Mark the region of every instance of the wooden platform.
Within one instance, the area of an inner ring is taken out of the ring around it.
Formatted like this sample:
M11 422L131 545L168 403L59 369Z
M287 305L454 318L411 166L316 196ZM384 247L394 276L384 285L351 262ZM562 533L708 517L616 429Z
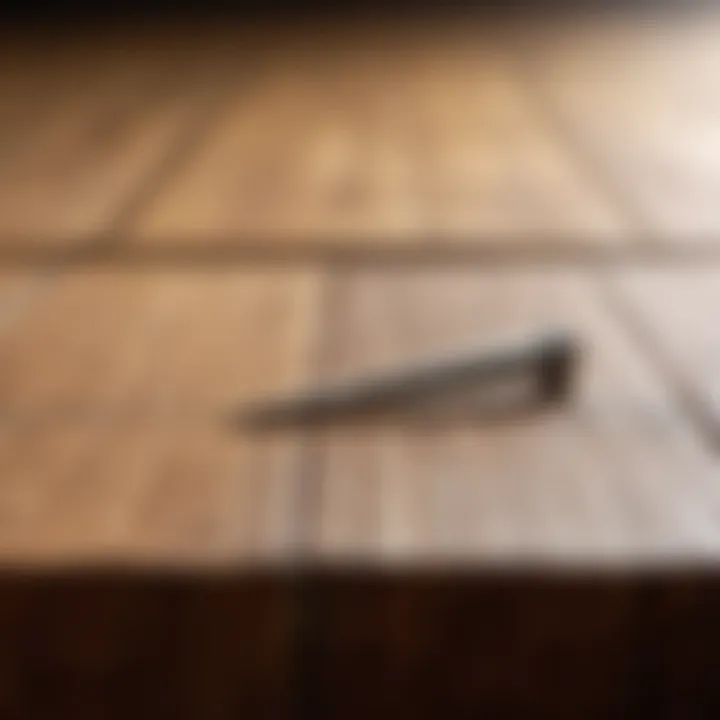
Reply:
M48 710L78 718L133 711L189 717L399 715L418 717L446 706L469 718L504 707L586 718L651 711L662 718L717 695L706 639L713 606L703 599L720 552L720 44L720 15L706 11L598 15L519 23L489 20L273 27L185 26L8 37L0 52L0 635L0 715L43 718ZM453 416L422 423L397 418L259 433L240 428L233 417L245 401L404 362L545 323L568 326L582 342L583 364L576 395L568 406L492 422ZM536 678L524 664L551 666L557 650L576 691L561 692L552 671ZM465 634L454 677L428 685ZM489 643L478 608L509 635ZM583 666L583 641L600 647L596 660ZM132 669L135 659L147 668L154 695ZM44 702L34 691L34 672L47 679ZM485 672L505 648L497 677ZM396 704L378 699L392 688Z

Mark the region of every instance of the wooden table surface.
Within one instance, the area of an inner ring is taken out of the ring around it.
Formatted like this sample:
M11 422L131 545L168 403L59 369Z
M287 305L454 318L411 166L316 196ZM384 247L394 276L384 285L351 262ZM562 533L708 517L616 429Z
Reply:
M220 572L229 584L179 601L177 616L160 620L162 597L149 600L139 627L170 633L178 617L204 617L217 649L215 670L186 688L189 706L206 718L282 696L271 670L285 646L270 629L291 627L296 605L261 583L243 601L260 624L220 626L236 599L235 573L297 568L548 568L645 570L715 564L720 553L720 18L706 10L678 13L604 14L521 23L485 21L138 28L8 36L0 52L0 559L9 571L86 567ZM584 353L577 392L568 406L492 423L459 417L423 424L390 417L324 427L252 432L232 422L243 402L464 347L518 330L556 323L576 331ZM351 585L327 590L316 608L329 622L318 679L348 670L324 714L356 696L358 718L389 709L365 699L346 652L365 642L397 642L403 657L426 652L401 640L405 596ZM594 643L643 615L642 601L612 594L602 607L580 591L593 619L587 637ZM127 588L108 618L92 615L96 596L105 604L118 587L91 590L76 609L108 632L136 591ZM390 655L373 677L409 696L428 668L420 662L407 677ZM233 695L222 682L223 657L235 657L258 682ZM606 691L578 680L577 692L551 706L589 717L582 694ZM12 590L0 615L7 626L35 627ZM616 679L629 650L617 641L601 660ZM643 620L646 629L686 601L671 595ZM684 703L703 680L688 671L676 689ZM431 590L412 623L446 607ZM199 625L183 646L189 656L207 651ZM543 602L572 615L573 602L542 589ZM676 676L645 654L638 664L657 677ZM56 687L70 716L94 717L91 698L82 712ZM693 655L678 631L669 642L679 658ZM255 666L249 648L275 648ZM521 695L494 687L493 703ZM42 717L31 691L14 689ZM81 668L52 655L45 666ZM603 705L612 717L629 699ZM335 601L347 609L350 626L343 625ZM0 666L14 667L14 655L0 654ZM121 666L136 651L118 649ZM63 588L51 597L63 607Z
M720 50L713 39L720 17L686 13L537 23L347 24L293 28L167 28L162 32L105 31L94 36L15 39L3 49L0 232L0 362L2 557L10 561L30 557L228 561L284 547L292 560L300 549L314 558L494 560L500 557L641 561L653 557L716 554L720 542L718 308L720 297L716 164ZM520 329L556 323L576 329L585 353L577 400L560 412L515 423L414 428L377 420L364 426L250 436L229 421L244 401L461 347Z

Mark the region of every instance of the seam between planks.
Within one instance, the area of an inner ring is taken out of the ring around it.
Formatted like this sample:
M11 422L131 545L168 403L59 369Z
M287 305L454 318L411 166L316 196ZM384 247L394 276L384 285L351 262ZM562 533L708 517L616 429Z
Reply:
M96 238L94 245L104 247L121 245L144 211L154 203L161 194L177 177L179 173L191 160L207 139L212 128L216 126L223 114L229 107L234 95L235 86L231 75L212 92L197 99L195 111L183 123L183 128L164 154L147 173L128 193L113 217L108 223L108 232L104 236Z
M626 238L629 242L639 244L648 244L659 243L659 239L650 220L640 208L611 176L597 159L590 146L591 142L585 138L563 111L558 100L554 101L542 88L542 83L533 70L533 63L526 50L515 44L514 63L517 80L526 93L536 111L536 117L558 146L567 150L568 156L572 158L581 178L587 181L589 187L597 192L600 198L608 204L631 229Z
M226 267L231 263L240 266L307 266L334 268L375 266L380 267L466 266L469 262L480 268L498 265L577 266L584 267L677 266L720 264L720 242L711 239L672 244L653 244L636 242L637 236L628 233L626 246L573 246L562 240L539 241L537 236L523 240L506 239L496 244L473 243L471 239L439 242L439 237L424 237L414 246L406 242L384 246L373 239L369 241L360 237L345 243L305 240L284 243L275 238L259 239L255 242L238 244L230 237L192 245L181 244L155 247L125 244L126 235L97 234L79 247L51 249L39 247L29 239L18 238L14 244L0 244L0 268L40 269L49 267L66 270L84 267L106 267L136 269L149 268Z
M707 406L703 402L696 391L684 380L682 371L663 348L663 344L654 335L648 322L642 318L641 313L634 307L632 302L610 277L601 276L599 280L600 293L605 307L612 316L625 330L643 355L645 360L656 370L670 392L676 408L711 454L716 457L720 450L720 429Z
M293 564L290 597L290 613L292 618L290 647L291 653L290 680L291 716L299 718L316 718L322 714L321 677L321 653L324 622L322 603L323 595L317 576L313 571L313 530L317 528L321 508L322 488L326 475L322 443L309 431L301 436L293 505L293 532L295 544L295 560ZM337 323L336 296L341 281L334 273L326 272L321 279L322 285L316 341L309 364L310 374L314 379L320 377L325 366Z

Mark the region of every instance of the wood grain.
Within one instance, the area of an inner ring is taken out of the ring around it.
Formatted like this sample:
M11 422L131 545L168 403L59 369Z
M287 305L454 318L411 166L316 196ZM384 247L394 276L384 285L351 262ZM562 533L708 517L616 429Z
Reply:
M461 245L483 243L601 243L618 241L622 221L586 181L564 142L553 134L512 69L512 39L505 33L439 27L433 32L399 28L392 32L350 32L347 27L332 28L320 38L308 32L269 43L269 60L258 60L266 68L254 85L240 92L180 175L139 218L137 240L156 246L230 244L272 246L384 247L455 242Z
M131 714L228 719L247 713L268 718L286 718L293 699L289 682L292 675L292 612L287 595L276 581L257 573L181 574L114 574L85 572L42 574L4 572L0 576L0 635L3 639L0 656L3 677L0 710L5 717L41 718L49 716L87 720L100 716L119 719Z
M297 441L291 436L269 439L247 438L218 423L179 427L147 423L103 424L56 422L3 430L0 493L0 562L3 568L74 567L79 564L130 569L169 567L208 569L219 566L245 567L261 562L265 568L291 560L296 550L295 492L300 458Z
M325 370L332 377L348 375L489 339L516 329L557 322L574 329L584 347L584 364L577 396L569 407L547 414L521 413L502 422L481 423L471 417L426 425L389 419L385 424L350 424L330 430L318 440L325 475L315 489L313 545L321 559L389 563L480 562L603 563L670 562L688 557L708 557L718 550L716 462L707 455L643 352L602 305L602 295L592 279L569 271L497 269L491 272L357 272L338 283L334 304L336 311Z
M18 42L2 49L0 80L0 189L0 245L51 247L81 244L108 231L149 175L163 161L212 96L216 84L212 71L213 45L190 46L185 54L181 41L166 34L155 39L124 34L97 37L57 32L42 45L30 35L27 48Z
M445 571L436 573L341 573L322 579L317 595L316 667L309 679L316 691L312 716L362 718L369 716L426 717L451 714L453 718L473 718L504 713L585 718L625 717L650 711L667 720L681 718L689 712L702 716L718 703L711 648L717 632L712 619L719 589L714 574L684 573L682 577L659 574L455 573Z
M320 281L314 274L289 271L147 272L107 271L69 273L55 279L16 322L7 325L0 339L2 387L0 406L0 562L12 565L99 563L126 566L182 564L208 567L217 564L285 561L294 551L297 529L294 503L301 456L298 436L292 432L266 438L250 436L232 424L232 413L246 400L265 393L287 391L307 382L316 343Z
M566 22L546 27L531 38L525 52L527 70L569 139L576 141L599 176L600 181L635 220L636 231L663 241L677 243L716 243L720 220L717 198L720 181L720 138L718 121L720 90L716 69L720 66L720 50L716 41L720 17L714 9L694 12L626 15L617 13L584 22Z
M49 286L47 273L42 271L19 272L0 268L0 337L4 336L16 323L20 322L25 313Z
M642 269L625 272L616 279L615 289L629 316L634 322L638 333L645 338L657 363L666 369L667 377L675 384L694 410L703 430L716 442L720 443L720 328L718 322L718 308L720 304L720 271L711 265L699 267L660 269Z
M345 573L324 580L317 611L323 622L319 625L317 643L319 698L316 714L321 717L384 715L406 718L451 712L454 717L469 718L510 709L512 714L524 715L538 709L542 714L572 718L624 715L633 708L651 704L657 685L642 682L650 664L637 640L636 589L616 580L491 575L417 572L400 574ZM584 650L590 645L595 649L591 654Z
M11 416L92 416L162 414L169 416L206 415L217 417L242 402L269 392L289 391L303 381L316 343L320 281L315 274L280 270L159 271L87 270L59 276L50 290L27 311L25 317L0 336L0 409Z
M189 717L492 717L507 712L575 717L700 717L718 707L714 642L717 587L682 564L717 559L718 466L689 422L687 396L707 410L708 427L718 427L715 308L720 300L715 270L631 271L611 280L569 270L495 268L448 271L339 271L325 296L317 272L271 269L46 269L0 270L0 717ZM517 38L467 30L372 28L301 33L291 28L245 44L236 33L122 38L90 37L72 49L60 35L39 43L9 42L0 53L0 245L32 241L47 249L123 227L161 190L137 226L137 240L152 247L195 244L396 246L529 243L536 247L624 241L640 229L674 240L714 229L713 27L679 23L671 40L659 24L641 28L628 20L624 27L542 31L531 97L511 61ZM230 426L227 414L246 399L299 389L316 373L329 380L409 361L547 322L574 327L584 347L582 380L572 406L482 423L473 415L395 416L331 428L309 438L303 430L252 436ZM191 66L203 79L238 85L235 101L175 182L161 161L199 108ZM632 572L595 573L606 563ZM628 234L618 212L637 221ZM216 39L225 55L214 64Z

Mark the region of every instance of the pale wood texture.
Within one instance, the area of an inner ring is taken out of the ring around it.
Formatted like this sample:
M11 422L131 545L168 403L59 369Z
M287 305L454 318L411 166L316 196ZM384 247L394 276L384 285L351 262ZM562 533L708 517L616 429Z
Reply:
M24 311L48 286L47 279L47 273L40 270L35 272L24 272L20 273L0 268L0 337L7 332L23 317Z
M295 527L293 502L300 458L296 436L249 437L231 423L231 414L244 401L260 393L287 391L306 383L317 340L319 278L311 274L288 271L265 272L129 273L109 271L67 274L49 281L53 285L26 307L23 319L6 328L0 338L2 441L0 448L0 558L6 562L102 560L117 562L206 562L282 558L292 551Z
M464 272L339 272L329 297L321 296L321 279L313 270L127 267L3 270L0 276L0 400L9 524L2 554L79 556L101 551L190 557L197 527L197 554L242 550L227 517L264 517L267 506L232 502L239 489L226 476L296 486L301 466L283 458L298 452L296 440L223 436L229 414L245 400L300 388L316 368L316 350L325 335L324 378L407 361L551 319L577 326L588 351L581 398L569 411L502 424L410 427L395 419L376 426L338 428L323 439L301 503L308 513L286 518L290 534L298 523L311 557L447 558L642 559L716 551L714 459L707 454L682 390L715 412L715 372L710 363L715 279L626 277L617 282L568 271L474 268ZM71 49L58 38L36 57L35 47L11 42L2 52L14 62L0 66L3 172L9 179L7 221L0 243L34 237L50 244L113 232L118 250L236 242L247 247L452 247L454 243L555 245L615 242L627 248L645 223L621 177L602 159L611 155L598 128L623 139L641 104L633 87L652 87L664 112L675 84L648 80L676 62L700 67L714 52L696 20L680 23L672 41L662 41L665 25L601 20L594 36L582 23L532 31L515 29L355 27L167 36L89 40ZM44 479L81 500L52 504L40 490ZM160 519L144 522L139 497L154 497ZM169 490L185 452L194 471L179 480L177 497ZM650 52L646 65L629 61L626 79L620 61L635 58L634 43ZM191 507L195 478L203 476L209 493ZM200 115L206 119L193 143L181 140ZM613 162L639 166L623 144ZM697 72L695 87L705 87L709 74ZM217 101L218 121L204 114ZM117 506L120 520L102 519Z
M337 561L351 559L374 562L614 562L627 563L665 561L717 553L720 537L716 522L720 492L715 481L720 467L704 450L651 365L601 303L602 289L591 279L567 271L496 270L489 272L356 273L338 285L334 300L336 317L326 362L329 375L343 375L482 340L513 329L545 322L563 322L576 330L586 350L579 397L570 406L553 414L521 417L501 424L419 427L390 421L385 425L337 428L319 440L324 473L315 490L316 515L310 543L321 559Z
M219 413L257 394L291 389L301 380L312 355L317 329L318 282L315 275L282 271L200 271L130 272L119 270L91 270L58 276L47 290L26 307L24 320L7 328L0 338L0 408L7 413L24 415L51 414L134 414L146 412Z
M142 192L144 182L167 157L210 102L217 88L212 62L219 52L208 38L205 44L184 46L182 39L169 34L154 38L137 33L101 33L97 36L58 33L46 38L8 43L0 52L0 244L24 247L76 245L110 231L135 192Z
M139 217L136 240L155 246L232 244L275 248L286 244L379 249L385 246L516 243L532 245L622 242L623 221L577 165L571 150L549 126L514 70L513 37L501 29L403 28L360 30L340 25L323 32L270 37L266 49L257 46L251 60L261 67L257 81L237 94L179 175Z
M0 500L0 562L2 566L93 563L130 567L146 565L215 567L219 564L288 563L295 553L295 524L296 481L300 457L297 443L290 438L267 440L249 439L217 423L174 427L172 423L88 423L56 422L5 429L2 434Z
M618 277L616 283L618 297L639 335L644 338L658 364L665 367L668 374L695 412L706 433L716 442L720 442L720 270L712 264L702 267L626 271Z
M697 12L599 16L585 22L560 22L531 36L524 53L529 73L569 139L573 139L604 180L604 184L635 219L638 229L647 235L674 243L716 242L720 228L720 206L717 200L720 190L720 47L716 41L720 27L720 14L713 10Z

